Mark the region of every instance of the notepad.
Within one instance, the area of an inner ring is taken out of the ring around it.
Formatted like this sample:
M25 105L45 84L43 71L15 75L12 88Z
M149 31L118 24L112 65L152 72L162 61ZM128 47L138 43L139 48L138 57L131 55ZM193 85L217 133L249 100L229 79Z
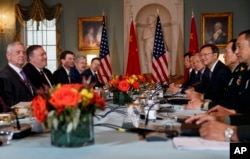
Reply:
M176 148L180 150L229 150L230 146L230 143L228 142L220 141L208 140L198 137L177 137L173 138L173 143Z

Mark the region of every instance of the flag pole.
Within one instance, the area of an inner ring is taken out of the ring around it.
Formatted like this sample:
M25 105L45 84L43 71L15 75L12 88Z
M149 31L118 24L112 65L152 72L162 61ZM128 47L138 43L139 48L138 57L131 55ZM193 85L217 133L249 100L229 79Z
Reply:
M105 12L103 8L102 11L102 16L105 16Z
M130 10L130 17L132 21L133 19L133 13L132 9L133 5L131 5Z

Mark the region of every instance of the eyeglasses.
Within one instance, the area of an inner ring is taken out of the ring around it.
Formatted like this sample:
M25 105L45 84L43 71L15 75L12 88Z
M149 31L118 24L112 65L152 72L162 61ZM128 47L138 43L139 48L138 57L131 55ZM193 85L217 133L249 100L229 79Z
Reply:
M200 52L200 57L206 57L210 54L214 54L210 52L211 53L207 53L201 54Z

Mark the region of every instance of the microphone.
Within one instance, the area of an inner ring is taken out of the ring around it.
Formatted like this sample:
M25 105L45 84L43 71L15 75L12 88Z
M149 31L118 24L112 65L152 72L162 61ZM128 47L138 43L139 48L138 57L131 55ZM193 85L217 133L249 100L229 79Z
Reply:
M21 128L19 119L17 114L15 110L16 109L12 109L13 112L15 116L16 124L18 130L22 129Z
M20 121L17 113L15 109L16 108L12 108L13 114L15 115L16 125L16 131L14 128L13 137L11 138L16 139L20 139L30 135L31 133L31 128L30 124L20 124Z
M152 110L152 108L154 108L156 104L155 102L154 104L152 100L149 100L148 103L149 106L147 110L145 107L145 116L146 114L145 122L145 126L147 126L150 118L151 119L154 121L156 120L156 109Z
M149 99L151 99L155 96L158 96L160 94L158 93L160 89L158 88L160 87L156 87L155 91L149 95Z

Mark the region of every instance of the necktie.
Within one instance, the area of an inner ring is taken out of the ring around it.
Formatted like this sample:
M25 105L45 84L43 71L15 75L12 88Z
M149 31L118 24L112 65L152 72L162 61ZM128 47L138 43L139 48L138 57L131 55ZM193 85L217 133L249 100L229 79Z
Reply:
M29 81L28 80L26 75L22 69L20 72L21 76L22 74L24 84L26 85L28 89L31 93L33 96L33 92L32 87Z
M46 82L51 88L52 86L49 80L43 70L41 70L40 73Z
M193 76L192 81L190 81L194 84L198 83L199 81L200 83L200 72L196 72L198 73L194 73Z
M209 73L209 77L211 80L212 75L212 71L210 69Z
M69 72L68 76L68 80L70 84L71 82L71 76Z
M200 82L202 79L202 74L199 70L198 72L198 81Z
M96 73L94 73L94 78L96 83L98 80L98 78Z
M195 83L200 82L200 71L198 71L196 75L196 76L195 82L197 82Z

